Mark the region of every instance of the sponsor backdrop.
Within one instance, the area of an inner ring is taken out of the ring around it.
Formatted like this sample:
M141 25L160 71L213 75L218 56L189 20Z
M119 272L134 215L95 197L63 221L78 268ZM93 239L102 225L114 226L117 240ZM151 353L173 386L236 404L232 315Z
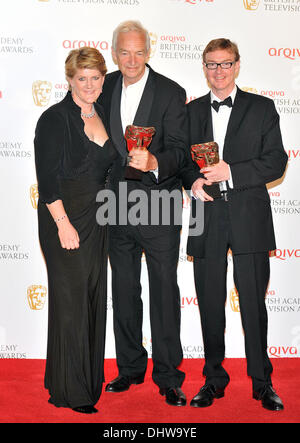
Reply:
M207 85L202 71L201 58L204 47L214 37L228 37L238 43L241 55L241 71L236 82L242 89L272 98L280 115L283 138L289 161L284 179L268 185L277 236L277 250L271 253L271 278L266 297L266 303L269 316L269 354L273 357L298 357L300 353L300 299L299 288L300 241L299 226L300 211L299 178L300 154L300 54L299 37L300 0L51 0L0 0L1 11L0 26L0 107L1 111L0 152L1 174L0 262L1 270L0 288L1 294L0 317L0 358L46 358L48 290L46 270L38 239L36 206L38 197L35 172L33 141L36 122L43 111L63 98L67 89L64 73L64 62L69 50L86 45L99 49L105 57L109 72L117 69L111 58L111 38L113 29L124 19L139 19L151 33L152 47L150 64L156 70L178 82L186 89L188 101L207 93ZM198 308L193 279L192 263L186 255L187 224L190 203L184 198L184 221L178 269L178 277L181 293L182 329L182 343L185 358L203 358L203 346ZM232 278L232 256L228 255L228 296L226 305L227 325L226 333L227 357L244 357L244 340L239 311L239 300ZM144 311L144 344L151 357L151 336L148 315L148 284L145 261L143 262L142 277ZM114 337L112 327L112 304L109 284L106 358L115 358Z

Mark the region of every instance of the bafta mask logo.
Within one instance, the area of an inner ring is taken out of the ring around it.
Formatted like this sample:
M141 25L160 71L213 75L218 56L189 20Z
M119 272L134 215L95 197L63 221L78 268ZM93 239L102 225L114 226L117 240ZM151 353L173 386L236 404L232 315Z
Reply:
M150 46L151 44L150 53L150 57L151 59L154 55L156 51L157 39L158 39L157 34L151 32L149 33L150 39Z
M37 80L33 82L32 87L32 93L34 102L36 106L40 106L42 107L48 105L50 99L52 87L52 84L47 81Z
M243 0L244 4L244 6L246 9L247 10L252 10L250 11L256 10L257 10L257 9L259 5L260 0Z
M239 296L237 291L236 288L232 288L230 292L230 305L233 312L240 312L239 300Z
M250 87L242 87L241 89L246 92L255 93L253 94L258 94L258 93L257 89Z
M27 297L30 309L35 310L42 310L45 304L46 299L47 291L46 287L41 285L32 285L28 287L27 292Z
M35 184L30 187L30 200L33 208L36 209L37 209L38 199L39 195L38 190L38 186L39 185Z

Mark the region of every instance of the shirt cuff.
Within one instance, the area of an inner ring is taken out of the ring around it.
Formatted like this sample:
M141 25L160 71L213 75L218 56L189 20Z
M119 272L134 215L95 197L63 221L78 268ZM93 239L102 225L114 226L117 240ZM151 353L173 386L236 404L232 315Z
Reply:
M151 170L151 171L155 176L157 181L158 179L158 173L159 175L158 166L155 170Z
M228 182L228 186L232 189L234 187L233 182L231 171L230 165L229 168L230 176Z

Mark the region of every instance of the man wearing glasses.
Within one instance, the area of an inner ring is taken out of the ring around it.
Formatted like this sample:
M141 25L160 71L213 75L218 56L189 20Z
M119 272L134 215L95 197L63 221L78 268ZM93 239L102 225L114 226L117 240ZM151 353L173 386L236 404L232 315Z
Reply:
M203 373L206 378L205 384L191 402L192 407L209 407L215 399L223 397L230 377L222 366L225 353L225 316L227 261L228 249L232 251L234 270L234 281L238 292L242 323L244 331L248 375L252 378L253 398L262 402L262 406L271 410L283 410L283 403L273 389L271 380L272 366L267 354L267 314L265 304L265 295L269 279L269 251L276 248L270 201L266 184L283 176L288 157L283 148L278 116L273 101L265 97L241 91L234 82L240 68L240 57L237 45L229 40L223 38L210 41L203 53L203 69L212 91L188 104L190 145L214 141L218 143L220 159L218 164L200 169L192 162L183 172L183 178L186 189L192 189L193 195L204 202L204 231L200 236L189 236L187 253L194 257L194 276L201 318L205 355L205 364Z

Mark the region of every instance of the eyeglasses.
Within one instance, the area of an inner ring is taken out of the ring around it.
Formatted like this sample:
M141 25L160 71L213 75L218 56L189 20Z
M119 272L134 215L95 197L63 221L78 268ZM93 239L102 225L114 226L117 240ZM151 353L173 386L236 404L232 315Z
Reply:
M217 63L212 62L204 63L207 69L212 70L216 70L218 67L219 66L223 69L229 69L233 66L232 65L236 63L235 61L231 62L227 62Z

